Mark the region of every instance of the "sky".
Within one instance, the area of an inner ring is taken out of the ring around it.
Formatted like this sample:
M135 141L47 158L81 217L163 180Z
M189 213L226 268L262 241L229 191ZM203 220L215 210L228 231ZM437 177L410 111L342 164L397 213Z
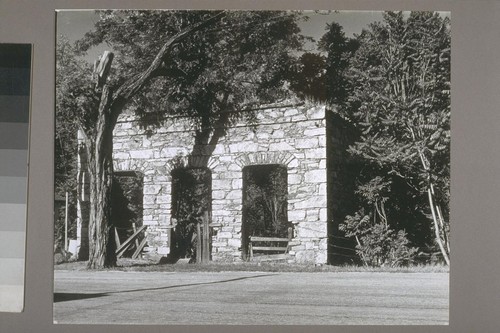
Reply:
M317 42L326 31L326 23L335 22L343 26L346 36L351 37L358 33L370 23L382 20L382 12L368 11L337 11L339 12L327 11L318 12L310 11L304 11L309 18L306 22L302 22L299 24L302 34L313 37ZM66 10L57 12L57 35L64 35L70 39L70 41L74 41L84 36L85 32L91 30L98 19L98 17L93 10ZM95 59L107 48L104 44L89 51L86 59L91 62ZM307 44L305 48L309 51L315 51L315 45L311 44Z

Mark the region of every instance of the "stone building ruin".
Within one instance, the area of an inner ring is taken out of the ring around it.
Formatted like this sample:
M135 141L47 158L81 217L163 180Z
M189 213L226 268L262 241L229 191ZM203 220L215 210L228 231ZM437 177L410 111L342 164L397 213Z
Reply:
M334 237L338 232L338 224L342 222L351 202L350 197L353 193L352 176L353 169L346 160L346 150L353 137L351 126L333 112L322 105L303 104L298 106L287 106L252 110L257 121L254 125L241 121L229 127L215 146L196 147L194 140L194 131L191 119L179 117L167 119L162 127L144 129L138 126L136 116L124 114L120 117L114 132L113 156L115 172L128 174L132 172L142 179L142 224L147 226L147 245L144 251L161 256L167 256L171 250L170 232L173 221L173 183L176 170L191 168L204 168L211 179L210 190L210 221L219 227L214 228L211 238L211 260L233 262L245 260L245 241L243 205L244 189L243 171L255 166L267 165L281 168L286 174L286 217L293 230L293 237L289 245L288 262L311 264L322 264L337 261L335 247L341 247ZM79 158L80 163L78 217L78 240L81 245L81 250L85 251L88 220L88 198L85 194L84 152L82 148Z

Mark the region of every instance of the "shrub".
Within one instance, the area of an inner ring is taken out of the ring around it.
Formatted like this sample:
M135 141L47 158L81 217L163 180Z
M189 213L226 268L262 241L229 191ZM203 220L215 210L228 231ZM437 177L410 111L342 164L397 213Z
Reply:
M344 231L347 237L354 237L357 243L355 252L359 255L365 266L380 267L388 266L393 267L407 266L413 263L418 252L418 248L410 247L409 241L406 234L403 230L396 231L392 229L385 223L374 223L369 215L364 215L364 210L360 210L353 216L347 216L345 222L339 226L340 230Z

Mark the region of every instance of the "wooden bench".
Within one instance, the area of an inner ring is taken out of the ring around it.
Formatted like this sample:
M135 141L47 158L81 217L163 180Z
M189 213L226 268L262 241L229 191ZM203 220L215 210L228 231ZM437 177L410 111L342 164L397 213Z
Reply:
M287 253L289 249L289 244L293 237L293 232L292 228L288 228L288 238L270 237L250 236L249 239L248 251L249 253L249 259L252 260L254 256L254 251L269 252L279 252L283 254ZM258 244L261 243L286 243L286 246L263 246Z

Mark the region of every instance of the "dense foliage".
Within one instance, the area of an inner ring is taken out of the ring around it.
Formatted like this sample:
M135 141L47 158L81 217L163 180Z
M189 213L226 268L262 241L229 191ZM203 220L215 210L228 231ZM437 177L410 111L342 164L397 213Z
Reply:
M360 138L350 149L350 153L363 167L358 177L359 211L346 219L345 230L352 230L354 221L361 227L365 221L373 221L373 232L380 232L380 225L386 224L397 230L408 230L411 239L421 246L438 247L445 261L449 264L449 240L450 126L450 19L441 17L438 13L424 12L412 12L407 16L400 12L386 12L383 22L373 23L357 37L359 47L350 60L348 68L343 75L348 82L349 94L345 103L340 104L339 112L357 126L362 133ZM435 244L426 244L432 238Z
M155 124L162 121L167 114L191 116L198 130L199 140L206 140L214 126L225 125L232 119L242 116L238 111L259 106L266 103L275 103L288 96L283 74L295 61L294 51L300 50L304 38L300 36L297 23L300 18L298 13L273 11L230 11L223 14L220 19L206 28L192 33L189 37L176 44L163 64L146 86L132 97L129 107L142 117L143 125ZM94 31L88 33L77 45L83 51L105 42L116 54L110 84L118 85L126 79L146 70L162 47L166 38L213 16L218 12L208 11L103 11ZM251 117L251 112L244 115Z
M287 237L289 225L287 219L287 172L286 168L275 165L261 165L244 168L244 188L243 209L245 229L246 236L281 237Z
M68 235L71 240L76 238L77 161L78 151L77 137L76 135L78 126L74 119L74 114L77 101L76 98L69 98L65 95L69 90L82 85L82 77L74 74L82 72L89 67L84 61L79 60L74 56L76 51L67 38L59 35L57 44L56 53L57 61L56 66L56 91L55 138L54 183L56 204L55 209L54 220L55 252L64 248L65 209L65 199L67 191L69 200L68 205Z

